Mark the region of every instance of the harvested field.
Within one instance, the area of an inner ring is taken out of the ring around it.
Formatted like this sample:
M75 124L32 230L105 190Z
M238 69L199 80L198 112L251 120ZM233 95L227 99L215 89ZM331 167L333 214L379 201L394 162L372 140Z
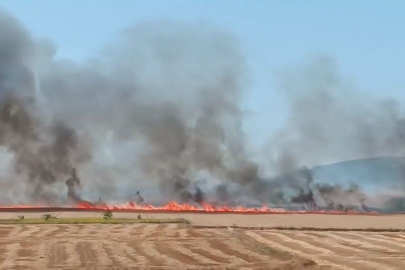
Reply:
M124 224L120 225L92 224L84 225L0 225L0 269L129 269L226 269L280 269L291 267L287 269L319 269L307 260L297 258L293 255L275 250L257 242L241 231L232 231L225 229L196 229L186 225L172 224Z
M357 269L402 269L405 264L405 236L400 232L389 232L393 230L403 230L405 225L405 215L359 216L345 216L309 214L277 215L229 215L154 213L141 215L145 219L168 219L181 218L189 220L193 226L182 224L46 224L42 225L20 224L15 225L7 224L0 225L0 269L297 269L344 269L348 270ZM101 213L83 212L59 212L54 214L61 218L92 218L99 217ZM33 212L25 213L1 213L0 218L4 221L10 221L18 215L23 215L27 218L38 218L45 213ZM139 213L114 213L114 219L127 218L136 218ZM269 229L274 227L287 228L294 227L298 230L281 230ZM299 230L299 228L310 228L313 230ZM375 231L353 231L371 229Z
M362 270L371 269L385 270L394 269L404 269L405 263L405 237L403 233L381 232L350 232L346 231L342 232L334 231L311 232L307 231L285 231L269 230L267 231L245 231L244 233L248 236L264 245L282 251L288 252L312 260L322 267L328 267L328 269Z
M405 264L405 237L402 233L382 232L326 232L263 230L196 228L182 224L103 224L65 225L56 224L52 225L0 225L0 269L297 269L385 269L402 269Z

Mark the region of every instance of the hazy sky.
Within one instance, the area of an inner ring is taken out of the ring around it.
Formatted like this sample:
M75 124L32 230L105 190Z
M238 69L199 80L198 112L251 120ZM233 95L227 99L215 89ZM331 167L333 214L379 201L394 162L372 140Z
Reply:
M256 142L263 142L278 127L283 125L286 117L283 102L276 90L276 73L287 66L300 64L315 54L328 54L338 61L340 71L356 82L359 87L378 95L385 95L404 100L405 73L405 1L374 1L370 0L360 1L285 1L259 1L225 0L197 1L163 0L159 1L113 0L38 0L34 1L22 0L0 0L0 7L17 17L31 30L34 36L48 38L56 43L58 50L58 57L71 58L79 61L96 54L101 45L116 37L117 33L126 27L140 22L167 19L186 22L206 21L233 32L240 40L250 68L250 77L249 92L246 102L246 107L251 113L247 118L245 125L250 138Z

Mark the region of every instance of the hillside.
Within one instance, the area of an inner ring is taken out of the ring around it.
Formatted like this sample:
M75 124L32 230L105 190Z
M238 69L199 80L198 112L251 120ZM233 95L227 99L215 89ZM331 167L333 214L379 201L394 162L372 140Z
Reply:
M405 158L397 157L377 157L375 158L371 158L347 161L326 165L313 167L312 171L316 182L338 183L345 184L352 182L357 184L369 192L375 193L381 191L381 189L395 190L399 189L404 190L405 186Z

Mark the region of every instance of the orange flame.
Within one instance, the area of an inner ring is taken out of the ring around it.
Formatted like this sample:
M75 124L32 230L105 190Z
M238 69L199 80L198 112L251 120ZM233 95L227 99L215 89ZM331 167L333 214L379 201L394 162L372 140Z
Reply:
M284 212L287 210L277 208L271 209L265 206L258 208L249 208L241 206L233 207L227 206L223 206L217 207L211 204L203 203L201 207L198 207L194 205L186 204L180 204L174 201L162 206L146 205L138 205L132 202L120 205L94 205L90 203L86 202L77 203L77 207L83 209L93 209L116 210L123 210L146 211L185 211L208 212L249 212L253 213L268 212Z
M304 211L306 210L298 211L293 211L280 208L270 208L266 206L263 206L259 208L252 208L241 206L232 207L230 206L215 206L210 204L204 203L199 207L194 205L186 204L181 204L174 201L171 202L162 206L146 205L138 205L132 202L118 205L98 204L93 204L86 201L82 201L73 207L65 206L66 207L43 205L24 205L0 206L0 210L5 212L10 211L73 211L77 210L100 211L122 211L145 212L185 212L208 213L230 213L275 214L279 213L292 214L294 213L299 214L346 214L344 215L351 214L372 215L379 214L375 212L362 212L350 211L346 212L338 211Z

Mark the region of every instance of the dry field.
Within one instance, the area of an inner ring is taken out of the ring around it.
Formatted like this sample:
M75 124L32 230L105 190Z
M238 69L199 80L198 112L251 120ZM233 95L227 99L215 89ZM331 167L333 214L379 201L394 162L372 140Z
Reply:
M283 269L283 267L292 267L292 269L302 269L309 261L298 259L294 260L292 255L267 248L242 232L233 232L226 229L195 229L186 225L172 224L129 224L125 225L88 224L84 225L0 225L0 269L7 269L152 269Z
M263 244L273 248L313 260L319 265L328 269L374 269L378 270L401 269L405 269L405 236L403 233L383 232L353 232L346 231L342 232L332 231L328 232L324 231L281 231L269 230L267 231L246 231L244 233L253 239Z
M330 232L262 230L202 228L195 228L181 224L88 224L84 225L0 225L0 269L174 269L312 269L405 269L405 237L402 233L384 232Z
M196 226L205 226L209 227L216 226L260 227L268 228L281 227L292 227L304 228L309 227L323 229L331 228L342 229L376 229L381 230L398 229L405 230L405 215L372 215L368 216L360 215L335 215L313 214L228 214L176 213L141 213L142 217L154 219L172 219L177 218L186 219ZM60 218L89 218L100 217L100 212L49 212L53 215L56 215ZM23 215L27 218L40 218L43 212L0 212L0 219L16 219L18 215ZM129 218L136 219L139 213L133 212L114 212L114 218Z

